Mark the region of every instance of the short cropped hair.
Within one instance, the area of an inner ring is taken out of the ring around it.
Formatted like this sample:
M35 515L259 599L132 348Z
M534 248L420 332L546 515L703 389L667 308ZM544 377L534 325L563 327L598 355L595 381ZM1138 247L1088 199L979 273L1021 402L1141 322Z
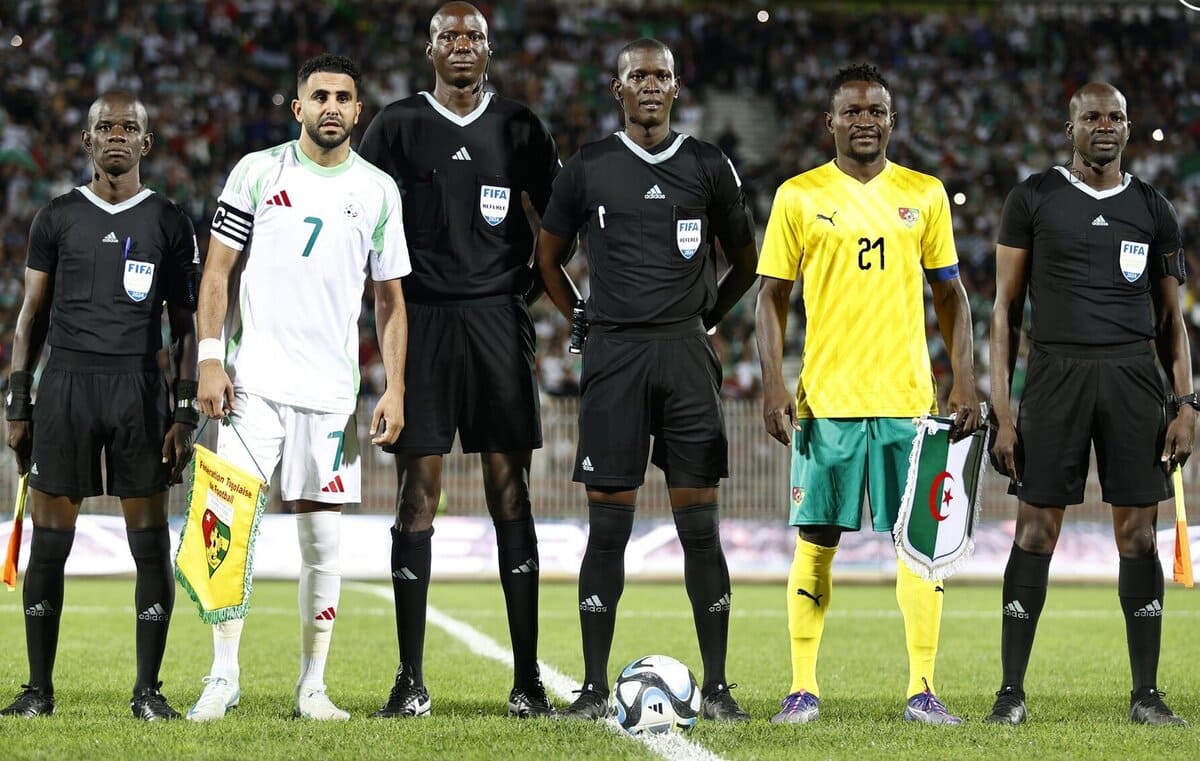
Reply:
M353 60L348 57L331 53L323 53L305 61L298 71L297 82L298 89L305 83L312 74L320 72L329 72L343 74L350 76L354 82L356 90L359 87L361 72Z
M888 82L874 65L863 63L847 65L838 70L829 82L829 102L831 110L834 97L844 84L849 82L862 81L879 84L891 95Z

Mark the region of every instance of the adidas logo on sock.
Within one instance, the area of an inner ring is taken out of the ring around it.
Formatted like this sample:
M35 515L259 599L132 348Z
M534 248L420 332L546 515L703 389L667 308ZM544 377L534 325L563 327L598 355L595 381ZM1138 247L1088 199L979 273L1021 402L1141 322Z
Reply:
M101 243L119 243L119 240L115 233L110 231L107 235L103 237Z
M1030 615L1025 610L1019 601L1015 600L1006 604L1003 609L1003 615L1019 619L1029 619Z
M511 570L511 574L519 574L532 573L538 570L539 566L536 560L531 557L519 565Z
M320 620L333 621L336 617L336 612L334 607L330 606L318 613L314 618L314 620Z
M608 611L608 607L604 605L597 595L592 595L579 603L580 611L596 613Z
M459 149L452 155L452 159L457 160L462 160L469 161L473 159L465 146Z
M589 457L585 456L581 464L581 469L587 472L593 472L594 469Z
M1162 608L1161 603L1157 600L1152 600L1151 602L1134 612L1134 617L1162 617Z
M1092 226L1109 226L1109 224L1102 215L1098 215L1092 222Z
M418 578L411 570L406 567L403 567L392 572L392 577L399 580L408 581L417 580Z
M709 612L723 612L731 610L731 597L730 593L725 593L722 597L708 608Z
M657 200L666 199L665 195L657 184L655 184L644 194L644 198L650 200Z
M325 486L321 488L321 491L327 493L345 493L345 488L339 474Z
M39 617L44 617L57 615L57 612L48 600L44 600L25 609L25 615Z
M170 615L166 608L160 603L156 603L138 614L137 618L142 621L163 622L169 620Z

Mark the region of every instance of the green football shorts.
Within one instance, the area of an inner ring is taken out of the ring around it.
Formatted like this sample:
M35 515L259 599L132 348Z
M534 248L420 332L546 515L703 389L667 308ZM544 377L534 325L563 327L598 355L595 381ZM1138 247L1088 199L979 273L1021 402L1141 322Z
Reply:
M910 418L853 418L849 419L806 419L800 421L801 430L793 432L791 471L791 504L789 524L797 526L831 525L854 531L860 530L864 497L869 497L873 529L880 532L893 530L905 486L912 444L917 429Z

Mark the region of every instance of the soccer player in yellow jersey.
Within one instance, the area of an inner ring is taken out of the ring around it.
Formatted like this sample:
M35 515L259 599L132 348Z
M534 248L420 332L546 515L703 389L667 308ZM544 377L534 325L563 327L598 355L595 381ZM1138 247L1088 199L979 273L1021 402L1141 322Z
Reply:
M925 334L924 283L930 283L937 320L953 363L953 384L948 403L958 433L967 434L980 426L981 412L974 379L971 319L966 293L960 280L947 196L939 180L888 162L885 150L896 119L887 82L873 65L855 65L840 69L831 82L830 110L824 117L837 146L835 160L790 179L777 190L758 267L762 280L755 316L764 387L764 418L768 434L792 449L790 523L799 527L787 599L793 682L774 723L807 723L819 717L819 694L815 671L824 618L832 597L831 565L843 530L859 530L864 496L869 496L873 529L891 532L897 517L915 431L912 418L936 409L937 400ZM939 633L943 585L925 580L897 562L897 598L904 618L910 670L905 719L932 724L960 724L933 693L933 672ZM782 378L781 363L789 301L795 280L802 281L807 326L800 380L794 397Z

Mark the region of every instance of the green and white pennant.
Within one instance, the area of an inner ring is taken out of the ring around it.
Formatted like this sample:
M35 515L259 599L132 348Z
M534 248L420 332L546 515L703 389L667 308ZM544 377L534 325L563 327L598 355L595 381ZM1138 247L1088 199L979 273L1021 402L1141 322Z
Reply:
M988 429L985 425L968 437L952 443L949 434L952 421L948 418L924 417L917 421L917 431L910 456L906 485L894 533L898 555L913 571L930 580L943 580L956 572L974 549L973 534L980 508L982 474L987 452Z

